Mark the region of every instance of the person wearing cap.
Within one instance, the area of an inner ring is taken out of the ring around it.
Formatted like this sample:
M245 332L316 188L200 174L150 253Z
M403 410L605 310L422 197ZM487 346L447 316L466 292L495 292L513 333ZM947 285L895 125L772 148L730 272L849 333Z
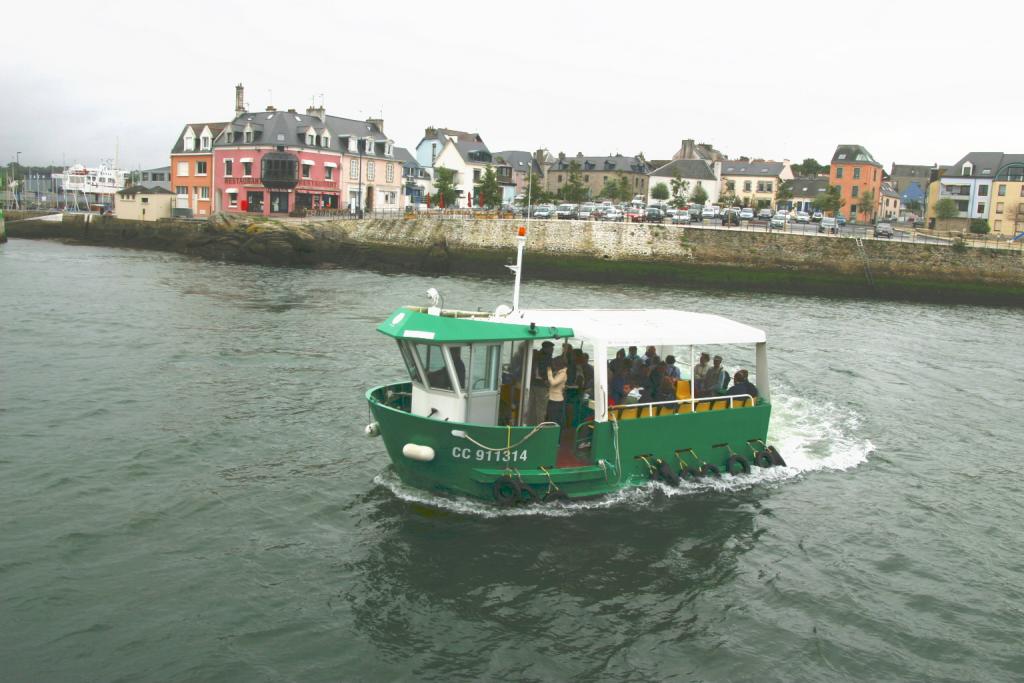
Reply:
M537 424L544 420L547 412L548 396L548 388L547 371L551 364L554 345L549 339L541 343L541 349L536 353L533 363L530 391L530 409L528 417L529 424Z
M728 395L749 395L755 398L758 396L758 391L755 385L749 381L749 372L745 369L740 369L735 373L733 386L725 393Z
M676 359L675 359L674 355L667 355L665 359L666 369L666 374L674 381L678 381L681 377L680 369L675 364Z

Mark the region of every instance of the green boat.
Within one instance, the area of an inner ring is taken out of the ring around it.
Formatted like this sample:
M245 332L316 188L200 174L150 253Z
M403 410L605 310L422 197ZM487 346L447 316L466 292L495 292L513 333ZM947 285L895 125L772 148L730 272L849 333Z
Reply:
M366 428L367 435L381 437L397 475L405 485L442 495L471 498L506 505L591 498L658 481L674 486L706 477L743 476L756 467L786 466L780 454L766 442L771 410L765 332L717 315L670 310L520 309L518 295L525 233L520 231L513 307L501 306L494 312L443 310L437 290L428 291L432 305L401 307L376 329L396 340L409 380L371 388L366 394L373 420ZM654 355L690 359L680 370L672 396L625 397L609 375L629 347L650 348ZM692 373L698 353L710 349L753 360L755 390L712 396L695 390ZM568 366L563 405L553 420L545 419L548 388L539 369L560 355ZM619 402L609 401L610 390L618 394Z

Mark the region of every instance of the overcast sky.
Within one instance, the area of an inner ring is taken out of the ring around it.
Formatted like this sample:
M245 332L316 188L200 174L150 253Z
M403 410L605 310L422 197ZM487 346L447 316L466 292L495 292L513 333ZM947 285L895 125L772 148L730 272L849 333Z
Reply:
M430 124L479 132L491 150L545 148L570 154L644 153L648 159L670 158L684 137L712 143L729 156L829 160L837 143L863 143L881 163L952 163L968 151L1024 152L1024 87L1020 86L1022 6L1020 2L745 2L444 2L215 2L78 2L5 3L0 112L0 163L9 163L20 150L22 164L94 163L113 158L117 140L122 167L167 166L169 151L185 122L230 120L236 83L242 82L250 109L305 107L322 94L330 114L359 119L383 112L386 133L401 146L414 148Z

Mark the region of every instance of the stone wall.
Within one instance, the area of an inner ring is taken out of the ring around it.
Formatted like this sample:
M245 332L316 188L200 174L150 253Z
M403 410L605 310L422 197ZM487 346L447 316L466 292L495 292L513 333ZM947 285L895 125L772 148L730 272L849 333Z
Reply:
M866 240L859 247L854 239L831 236L715 230L664 225L597 223L578 221L531 221L524 274L536 278L769 291L1024 306L1024 260L1020 252ZM24 222L11 215L8 228L11 237L55 238L84 243L168 250L205 257L253 263L298 266L336 264L406 272L476 274L500 278L508 272L502 267L515 258L515 230L523 221L493 220L442 220L437 218L350 220L216 218L208 222L159 221L145 223L108 218L87 223L74 216L62 223Z

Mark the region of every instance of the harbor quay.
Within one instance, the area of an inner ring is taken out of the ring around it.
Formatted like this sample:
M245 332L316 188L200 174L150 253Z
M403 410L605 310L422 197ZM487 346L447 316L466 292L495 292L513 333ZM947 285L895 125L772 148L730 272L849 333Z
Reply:
M220 215L206 221L134 221L108 217L63 216L63 221L26 220L31 215L8 212L8 233L11 238L54 239L76 243L161 250L233 262L300 267L339 265L393 272L491 276L513 260L516 230L528 225L530 274L535 278L616 284L655 284L714 290L761 291L834 296L1024 306L1024 259L1019 251L880 240L864 240L812 234L718 230L662 225L553 220L453 219L430 216L347 219L279 219Z

